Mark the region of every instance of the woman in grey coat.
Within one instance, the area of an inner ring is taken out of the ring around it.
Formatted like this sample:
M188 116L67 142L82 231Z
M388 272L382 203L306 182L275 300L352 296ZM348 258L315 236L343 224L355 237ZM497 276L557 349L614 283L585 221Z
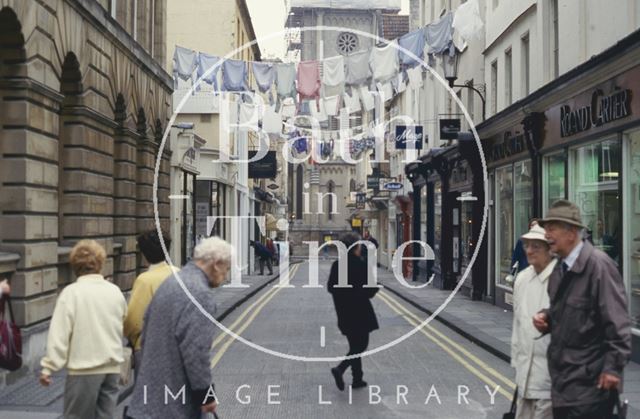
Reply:
M145 314L142 336L142 360L127 416L136 419L173 419L200 418L202 413L215 412L216 405L211 368L211 346L217 328L188 297L174 274L159 287ZM216 310L212 289L223 283L230 268L232 247L221 238L209 238L199 242L194 251L194 258L179 273L179 277L195 300L213 317Z

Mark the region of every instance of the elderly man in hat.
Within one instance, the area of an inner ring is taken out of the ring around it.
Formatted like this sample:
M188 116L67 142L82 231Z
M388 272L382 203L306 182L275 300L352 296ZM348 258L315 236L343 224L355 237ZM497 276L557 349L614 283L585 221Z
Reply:
M534 221L529 232L523 235L521 239L529 266L518 274L514 285L513 300L513 309L514 313L511 346L511 364L516 370L516 380L518 388L516 419L552 419L551 385L547 363L546 353L549 342L549 336L538 339L538 334L531 321L532 316L549 305L549 300L547 291L548 279L556 264L545 237L545 230Z
M621 276L614 262L604 253L582 239L584 226L577 205L565 200L559 200L552 205L546 217L539 222L546 231L546 237L552 251L558 256L559 260L549 279L549 291L550 307L534 315L533 324L540 332L552 334L548 352L548 364L552 382L551 393L554 419L568 418L603 419L611 416L616 395L621 390L623 370L630 357L631 349L630 321L627 308L627 301Z

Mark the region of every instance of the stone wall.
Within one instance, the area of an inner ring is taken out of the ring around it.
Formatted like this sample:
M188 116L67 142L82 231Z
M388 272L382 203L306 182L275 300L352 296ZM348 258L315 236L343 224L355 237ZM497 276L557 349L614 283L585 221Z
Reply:
M1 273L11 279L15 317L22 328L26 339L42 340L43 326L51 316L60 287L72 281L64 260L72 244L83 238L93 238L105 245L109 258L103 273L126 291L130 289L140 264L135 241L136 234L154 226L153 186L157 159L161 154L158 177L158 213L161 224L167 229L169 221L169 149L159 150L159 144L170 116L172 80L160 64L113 19L100 3L94 0L0 0L0 253L18 256L14 271ZM27 341L28 365L36 362L42 350L31 350Z

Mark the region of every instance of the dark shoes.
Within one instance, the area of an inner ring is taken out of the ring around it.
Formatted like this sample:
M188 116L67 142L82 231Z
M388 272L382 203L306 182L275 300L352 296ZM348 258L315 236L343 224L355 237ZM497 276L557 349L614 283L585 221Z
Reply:
M365 387L368 385L367 382L366 382L362 380L357 380L359 381L354 381L352 385L352 389L356 389Z
M331 368L331 372L335 380L336 385L340 391L344 391L345 385L342 375L344 374L343 373L339 368L335 367Z

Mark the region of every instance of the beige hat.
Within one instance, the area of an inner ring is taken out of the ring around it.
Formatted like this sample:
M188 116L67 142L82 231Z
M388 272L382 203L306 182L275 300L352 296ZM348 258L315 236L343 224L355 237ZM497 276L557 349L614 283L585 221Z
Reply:
M538 223L534 223L534 224L530 230L530 231L520 237L524 240L538 240L546 242L548 242L545 236L545 231Z
M581 228L586 228L582 223L580 211L578 207L573 203L567 200L562 199L553 203L545 218L539 220L539 223L543 228L546 223L554 221L559 222L563 222Z

